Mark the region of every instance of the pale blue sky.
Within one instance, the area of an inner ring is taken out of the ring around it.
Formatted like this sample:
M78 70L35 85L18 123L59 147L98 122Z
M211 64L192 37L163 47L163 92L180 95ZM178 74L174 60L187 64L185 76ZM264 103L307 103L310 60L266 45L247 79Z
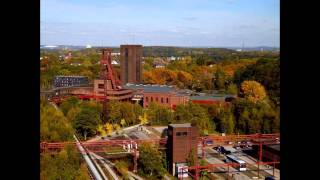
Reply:
M141 44L145 46L152 45L189 46L213 46L217 47L236 46L242 46L242 41L246 47L253 46L274 46L279 47L280 29L279 0L41 0L41 16L40 20L41 28L41 44L52 45L91 45L118 46L121 44Z

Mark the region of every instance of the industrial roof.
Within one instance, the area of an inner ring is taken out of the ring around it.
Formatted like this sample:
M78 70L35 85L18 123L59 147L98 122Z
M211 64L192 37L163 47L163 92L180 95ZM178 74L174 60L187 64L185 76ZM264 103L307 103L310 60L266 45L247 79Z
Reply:
M219 101L223 101L225 100L225 96L209 95L201 95L199 96L190 96L190 100L212 100Z
M182 124L169 124L169 126L177 128L175 127L191 127L191 123L186 123Z
M146 84L148 85L144 84L135 84L127 83L124 87L124 88L131 89L141 89L145 92L165 92L169 93L170 92L174 92L175 90L172 86L162 85L154 85Z

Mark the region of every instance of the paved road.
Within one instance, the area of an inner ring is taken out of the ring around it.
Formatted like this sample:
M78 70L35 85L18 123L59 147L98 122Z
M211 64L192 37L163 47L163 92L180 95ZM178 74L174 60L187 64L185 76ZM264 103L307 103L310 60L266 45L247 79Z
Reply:
M241 153L238 157L243 160L247 163L252 164L252 163L256 163L257 161L258 160L254 160L254 158L247 155L248 154ZM261 174L262 175L271 175L273 174L273 170L268 168L264 165L260 165L260 168L263 169L269 169L267 170L263 170ZM280 171L279 169L275 169L274 172L274 176L277 178L275 179L280 179ZM252 165L257 168L259 166L257 165Z
M213 156L212 154L214 153L217 154L217 152L211 148L210 147L206 147L208 148L205 148L206 155L206 159L209 163L214 164L221 164L226 163L220 159L222 159L223 158L218 158ZM235 168L231 167L230 166L229 170L232 171L233 177L233 179L238 180L251 180L251 178L247 176L242 173L239 173ZM228 170L227 168L223 167L218 167L217 169L221 171L226 171ZM223 177L226 178L226 176Z

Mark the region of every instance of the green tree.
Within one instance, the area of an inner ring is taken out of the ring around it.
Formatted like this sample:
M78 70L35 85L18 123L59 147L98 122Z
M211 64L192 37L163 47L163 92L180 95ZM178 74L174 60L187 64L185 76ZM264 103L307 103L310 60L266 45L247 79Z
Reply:
M101 124L101 119L100 121L99 113L95 112L94 110L89 108L84 108L86 109L82 109L82 111L76 116L74 121L73 126L77 132L78 133L86 139L86 137L89 137L96 134L96 130L98 125Z
M74 146L66 146L66 147L56 154L42 153L40 155L40 179L43 180L69 179L78 179L89 180L90 178L85 168L83 168L85 164L84 163Z
M43 141L50 142L63 141L67 141L72 139L73 137L72 136L74 132L71 125L65 117L62 112L54 108L52 105L48 104L42 104L40 107L40 140Z
M140 156L138 160L138 167L140 171L141 172L147 176L150 177L156 177L160 178L163 177L166 172L165 168L163 164L163 157L161 152L155 147L148 143L142 143L139 147L139 152Z
M234 95L237 95L238 93L238 89L236 84L230 84L227 89L227 93Z
M200 134L203 135L207 132L211 133L212 132L215 130L215 124L212 122L210 122L207 109L204 108L197 104L194 104L190 103L187 105L178 105L175 112L174 119L174 123L184 123L188 122L193 124L197 126L199 129Z
M81 111L82 110L78 107L73 107L70 109L69 110L66 117L67 117L68 120L72 123L73 123L75 118Z
M70 97L63 102L61 104L59 107L65 116L66 114L67 116L68 111L72 108L74 108L80 104L80 100L78 98L74 97Z
M219 66L218 66L216 71L214 75L215 79L214 80L214 85L216 89L221 90L219 89L224 89L225 87L225 75L221 67Z
M187 160L188 167L189 166L193 166L197 165L197 157L196 152L194 148L192 148L188 155Z
M116 161L115 163L115 167L117 171L121 174L124 180L129 180L130 178L129 179L128 168L128 164L124 161L120 160L122 161Z
M152 102L149 106L146 112L149 119L150 124L153 125L166 125L171 122L172 122L173 117L173 113L172 113L170 108L163 106L163 105Z

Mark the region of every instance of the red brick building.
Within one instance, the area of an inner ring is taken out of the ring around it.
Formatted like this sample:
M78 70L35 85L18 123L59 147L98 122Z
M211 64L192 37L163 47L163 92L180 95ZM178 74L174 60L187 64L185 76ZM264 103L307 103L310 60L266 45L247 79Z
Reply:
M142 68L141 64L142 60L142 45L121 45L120 48L120 66L121 76L120 74L121 81L123 85L127 83L141 83L142 81Z
M179 164L183 164L187 162L187 159L192 149L194 150L194 158L197 159L197 146L198 140L197 140L199 135L197 127L193 127L190 123L186 123L184 124L169 124L168 128L167 151L167 166L169 171L172 175L176 175L177 173L177 167Z
M145 108L149 106L152 102L160 104L170 108L175 109L176 106L180 104L187 104L189 100L189 96L185 94L176 91L173 87L164 85L153 85L133 84L126 84L125 88L135 90L135 94L139 94L143 97L139 100L142 101L142 106Z

